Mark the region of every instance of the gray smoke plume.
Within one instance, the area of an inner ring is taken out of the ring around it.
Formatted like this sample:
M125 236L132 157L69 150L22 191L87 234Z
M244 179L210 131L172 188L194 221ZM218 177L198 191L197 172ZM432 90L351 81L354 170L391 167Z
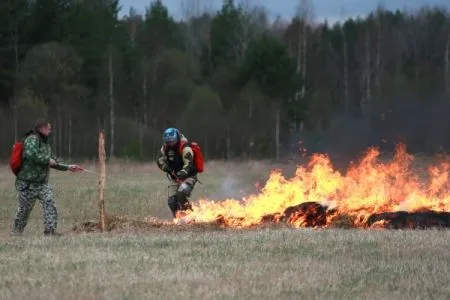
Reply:
M221 200L233 198L239 200L246 196L247 192L244 189L242 182L237 175L227 175L221 182L219 189L212 191L208 197L209 199L214 200Z

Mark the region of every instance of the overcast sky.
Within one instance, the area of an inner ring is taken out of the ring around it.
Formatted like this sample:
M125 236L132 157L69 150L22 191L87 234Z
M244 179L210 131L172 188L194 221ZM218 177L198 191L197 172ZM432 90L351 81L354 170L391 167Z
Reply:
M397 9L415 9L425 4L432 5L438 5L450 8L450 0L312 0L314 7L314 12L317 20L322 20L327 19L331 21L339 20L342 8L348 16L365 15L376 7L378 3L382 3L385 8L392 10ZM244 0L253 5L261 5L267 8L270 17L274 18L278 15L289 20L294 14L299 0ZM145 7L149 6L152 0L119 0L122 7L121 15L127 14L130 7L134 7L141 14L145 11ZM191 0L163 0L164 4L168 7L169 11L174 18L178 19L182 17L181 9L183 1L193 1ZM223 0L197 0L197 2L205 3L209 7L215 10L220 9ZM235 1L239 4L240 0Z

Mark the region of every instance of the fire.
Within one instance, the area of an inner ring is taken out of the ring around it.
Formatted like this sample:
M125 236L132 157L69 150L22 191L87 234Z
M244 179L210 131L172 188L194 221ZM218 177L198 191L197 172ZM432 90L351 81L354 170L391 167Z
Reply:
M192 203L194 210L187 215L178 217L175 221L185 223L216 222L220 221L224 226L240 228L253 226L261 223L268 219L279 223L282 219L296 227L328 227L337 219L345 216L351 219L354 226L362 228L372 214L399 211L416 212L425 210L442 211L450 211L450 191L448 182L449 164L444 162L428 168L428 180L423 179L412 166L414 156L408 154L404 145L398 145L392 160L386 163L379 159L380 152L375 148L370 148L362 159L357 164L352 164L345 174L338 172L332 165L328 155L315 154L306 166L299 166L292 178L285 178L279 169L272 171L268 180L259 194L255 194L243 199L227 199L217 202L202 199Z

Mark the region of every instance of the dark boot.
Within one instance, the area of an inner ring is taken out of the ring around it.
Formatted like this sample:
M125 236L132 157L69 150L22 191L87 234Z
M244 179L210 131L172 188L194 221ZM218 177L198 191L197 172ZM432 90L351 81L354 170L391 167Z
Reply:
M179 209L183 211L188 211L188 210L192 211L192 207L186 196L183 192L177 192L176 196L178 205L179 205Z
M63 235L60 233L55 232L55 230L45 230L44 233L45 236L50 236L59 237Z
M176 197L174 196L168 198L168 205L172 213L174 218L176 217L176 213L178 210L179 209Z
M193 209L191 203L187 200L189 199L185 199L185 201L182 205L182 210L187 211L193 211Z

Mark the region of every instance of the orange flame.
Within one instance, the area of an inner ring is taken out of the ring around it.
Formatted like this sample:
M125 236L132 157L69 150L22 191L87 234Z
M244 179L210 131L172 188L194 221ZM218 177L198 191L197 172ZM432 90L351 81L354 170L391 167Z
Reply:
M286 179L279 170L272 171L268 180L259 194L252 195L241 200L231 199L215 202L204 199L199 200L192 203L194 211L183 217L184 222L213 222L221 217L226 226L233 227L248 227L260 224L266 215L281 215L286 208L308 202L316 202L327 206L336 210L327 220L327 226L334 217L342 215L351 216L354 221L354 226L363 226L371 214L383 212L391 212L401 210L412 212L421 210L450 211L450 193L448 181L449 163L443 163L428 168L429 180L423 180L412 166L414 157L407 153L405 145L398 145L392 161L384 163L379 160L379 151L371 147L358 164L353 164L344 175L334 169L327 155L315 154L306 166L299 166L292 178ZM290 222L296 227L303 227L303 218L294 219Z

